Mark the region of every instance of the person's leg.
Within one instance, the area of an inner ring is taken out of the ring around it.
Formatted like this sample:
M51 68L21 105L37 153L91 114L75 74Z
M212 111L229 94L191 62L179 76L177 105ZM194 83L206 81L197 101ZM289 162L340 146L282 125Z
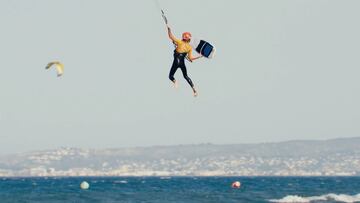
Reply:
M175 72L176 73L178 66L175 61L175 58L174 61L170 70L169 77L169 78L174 84L175 88L179 87L178 86L178 84L174 77Z
M187 72L186 66L184 65L180 67L183 74L183 76L189 84L192 88L194 85L192 81L188 75Z
M185 64L182 64L182 66L180 66L181 70L183 74L183 76L187 81L191 87L193 91L193 95L196 97L198 95L193 83L189 76L188 77L187 70Z

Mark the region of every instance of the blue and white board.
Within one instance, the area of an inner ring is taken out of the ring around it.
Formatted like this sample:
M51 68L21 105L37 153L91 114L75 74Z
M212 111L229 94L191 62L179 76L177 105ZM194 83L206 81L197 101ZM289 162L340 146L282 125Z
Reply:
M215 54L216 50L215 47L208 42L204 40L198 40L196 39L191 43L194 50L200 54L207 58L213 58Z

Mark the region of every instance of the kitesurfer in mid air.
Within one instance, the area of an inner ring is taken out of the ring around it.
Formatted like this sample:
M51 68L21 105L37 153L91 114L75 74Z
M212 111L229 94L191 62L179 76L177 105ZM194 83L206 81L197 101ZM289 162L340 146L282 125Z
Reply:
M191 33L187 32L183 33L182 36L182 40L176 38L172 33L170 27L167 27L168 31L168 35L169 37L175 45L176 47L174 51L174 60L169 74L169 78L174 84L175 88L177 88L178 84L179 83L175 80L174 75L178 68L180 68L182 72L184 77L187 81L191 87L193 91L193 95L196 97L198 94L191 79L189 78L185 64L185 58L186 58L191 62L202 57L202 55L195 57L192 56L192 48L190 44L191 38Z

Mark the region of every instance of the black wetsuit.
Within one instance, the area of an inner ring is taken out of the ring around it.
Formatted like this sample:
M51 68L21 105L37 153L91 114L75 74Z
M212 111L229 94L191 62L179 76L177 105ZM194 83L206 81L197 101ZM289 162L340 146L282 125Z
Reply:
M187 74L187 70L185 64L185 58L187 54L188 53L177 53L175 49L174 51L174 59L169 75L169 79L174 82L175 80L174 75L178 68L180 68L182 72L184 77L187 81L191 87L194 87L194 85L193 83Z

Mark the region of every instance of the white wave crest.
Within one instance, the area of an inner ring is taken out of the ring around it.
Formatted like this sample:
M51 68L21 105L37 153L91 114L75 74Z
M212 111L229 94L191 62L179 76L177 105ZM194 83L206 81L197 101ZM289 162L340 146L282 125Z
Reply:
M129 182L125 180L115 180L114 183L118 183L127 184Z
M351 203L360 202L360 194L355 195L337 194L331 194L333 193L319 196L303 197L295 195L288 195L281 199L273 199L269 200L270 202L287 203L308 203L316 201L335 201L340 202Z

